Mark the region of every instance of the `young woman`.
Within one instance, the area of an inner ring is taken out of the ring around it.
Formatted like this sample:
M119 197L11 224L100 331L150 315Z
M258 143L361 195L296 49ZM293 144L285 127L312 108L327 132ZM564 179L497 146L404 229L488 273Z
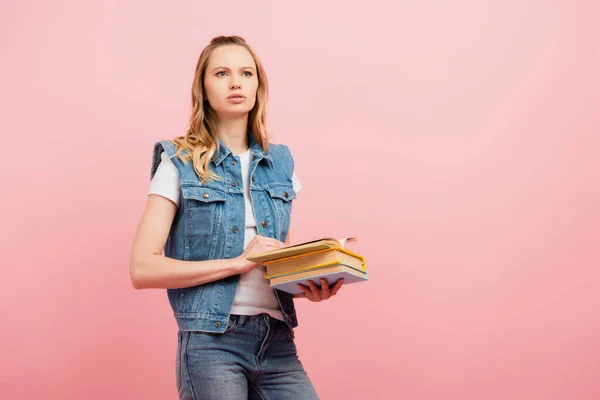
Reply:
M268 85L266 75L258 57L243 39L237 36L215 37L202 52L197 63L192 89L192 112L189 128L184 136L158 142L154 146L150 188L146 207L140 222L131 253L130 273L134 288L167 288L168 298L178 325L176 380L180 399L318 399L317 395L297 355L293 329L298 325L293 297L301 297L317 302L333 297L343 284L341 280L330 288L326 281L302 287L303 293L299 296L272 289L264 277L265 267L245 260L248 255L280 248L289 243L292 202L301 186L294 172L294 161L287 146L269 143L266 128Z

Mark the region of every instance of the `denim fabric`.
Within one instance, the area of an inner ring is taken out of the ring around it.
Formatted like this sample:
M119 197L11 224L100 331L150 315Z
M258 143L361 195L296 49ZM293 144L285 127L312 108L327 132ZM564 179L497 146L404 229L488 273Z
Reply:
M197 176L191 162L185 163L175 156L177 150L174 144L168 141L155 142L150 178L154 176L161 159L161 151L166 151L178 170L181 190L180 205L174 218L164 251L167 257L181 260L196 261L235 258L243 252L245 219L244 191L239 158L219 140L220 150L209 167L224 179L202 182ZM264 152L248 130L250 150L251 197L259 235L275 238L283 242L288 234L293 201L296 197L292 182L294 163L292 156L286 145L270 144L268 153ZM166 290L179 330L221 333L226 330L234 297L239 279L239 274L219 280L192 287ZM275 291L285 322L293 329L298 323L292 295L279 290Z
M267 313L253 316L230 316L224 333L178 331L178 341L176 363L176 380L180 400L230 400L253 399L286 400L313 400L319 398L298 357L294 339L294 332L287 324L271 317Z

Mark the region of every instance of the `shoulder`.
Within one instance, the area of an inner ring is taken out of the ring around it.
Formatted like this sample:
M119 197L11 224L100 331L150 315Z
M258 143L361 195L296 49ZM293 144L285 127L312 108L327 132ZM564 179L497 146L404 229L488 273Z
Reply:
M282 144L269 143L269 154L275 159L286 159L293 163L293 156L291 151L288 145Z
M182 149L178 156L177 154L180 148L180 147L174 140L170 139L164 139L166 140L155 141L153 149L153 157L154 163L163 160L167 160L179 167L184 167L189 164L184 160L187 160L190 153L187 149Z
M274 143L269 143L269 152L280 153L290 153L290 151L289 146L285 145L286 144Z
M173 161L178 149L176 143L171 140L161 140L155 142L153 146L153 151L151 167L150 178L152 179L156 173L158 169L159 165L163 164L163 169L169 169L178 168L174 165L179 161Z
M174 141L165 139L166 140L161 140L154 143L154 148L153 152L155 157L159 155L164 151L169 157L173 157L176 153L178 149L178 147Z
M269 156L271 157L273 164L282 167L291 174L294 169L294 159L290 150L288 146L284 144L269 144Z

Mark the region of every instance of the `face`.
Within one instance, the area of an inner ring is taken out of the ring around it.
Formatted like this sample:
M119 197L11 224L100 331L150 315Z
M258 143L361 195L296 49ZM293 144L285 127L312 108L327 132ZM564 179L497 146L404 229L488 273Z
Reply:
M211 54L205 73L204 82L205 94L211 106L219 116L237 116L250 111L255 106L258 84L258 80L255 62L251 54L244 47L235 45L218 46Z

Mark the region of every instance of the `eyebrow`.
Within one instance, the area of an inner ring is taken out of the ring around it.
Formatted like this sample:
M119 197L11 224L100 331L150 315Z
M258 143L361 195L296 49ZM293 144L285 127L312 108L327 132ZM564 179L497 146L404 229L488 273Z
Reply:
M222 66L218 66L214 68L213 69L212 71L219 69L231 70L230 69L230 68ZM249 69L255 70L254 69L254 68L250 66L243 66L245 67L241 67L240 70Z

